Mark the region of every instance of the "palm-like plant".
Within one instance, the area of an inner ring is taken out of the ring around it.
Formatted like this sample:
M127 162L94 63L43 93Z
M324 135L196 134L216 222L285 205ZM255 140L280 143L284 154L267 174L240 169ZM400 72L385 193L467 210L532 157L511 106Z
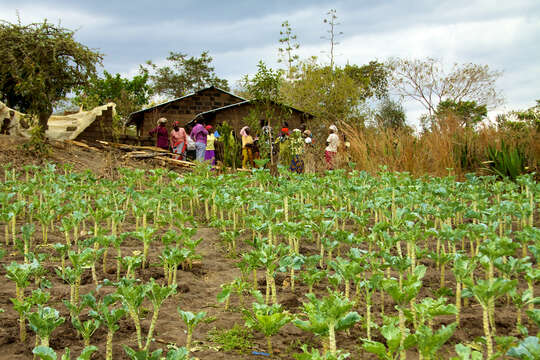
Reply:
M362 318L358 313L351 310L355 303L347 299L337 292L331 291L328 296L319 299L312 293L306 294L308 302L303 303L303 310L306 319L302 320L304 316L293 321L295 325L303 330L313 332L318 335L328 337L329 350L333 356L337 356L336 332L342 330L346 329L352 326Z
M287 248L283 244L275 245L269 243L267 244L262 244L260 249L258 249L257 253L261 263L266 269L266 303L268 303L271 292L272 298L272 302L277 305L277 293L276 289L275 280L276 269L278 268L281 257L287 252Z
M13 262L9 265L5 267L6 273L6 277L11 280L15 282L16 288L16 300L18 304L22 305L24 302L24 292L26 288L29 284L29 280L38 265L36 261L35 261L29 264L20 264ZM20 308L19 315L19 339L22 344L26 340L26 336L25 313Z
M460 322L461 303L463 282L470 279L476 267L476 262L470 259L463 255L457 254L454 260L453 267L453 271L456 281L455 302L456 310L456 322L459 326Z
M187 329L186 347L190 352L193 332L195 328L206 316L206 312L203 311L196 313L181 310L178 306L177 310L180 317L186 325Z
M268 305L264 303L263 295L258 291L252 291L257 301L253 302L251 311L247 310L243 311L246 327L261 331L267 339L268 353L273 354L271 339L272 336L279 332L281 328L292 320L292 318L288 312L282 309L281 305L277 304Z
M486 341L487 355L489 359L493 354L493 329L491 325L492 322L490 318L491 317L489 309L491 304L498 298L510 292L515 287L517 282L505 279L497 278L484 280L477 280L475 284L472 280L465 281L467 288L480 304L483 310L483 325Z
M401 334L401 342L399 346L401 350L400 355L401 360L406 358L405 347L405 343L407 331L405 324L405 319L404 312L410 301L416 297L422 285L421 279L424 277L426 271L426 267L422 265L418 265L415 269L412 275L409 276L405 279L403 279L403 273L400 273L399 280L391 279L384 279L382 284L383 288L392 298L395 302L398 310L399 320L399 327ZM407 262L399 262L400 266ZM402 266L397 269L404 269Z
M176 291L176 285L168 286L162 286L158 284L152 278L150 282L147 286L146 295L151 302L153 306L153 313L150 325L148 332L147 339L144 349L146 351L148 350L158 318L160 309L163 303L169 296L173 295Z
M57 360L57 355L54 350L47 346L40 345L35 347L31 352L41 360ZM81 353L75 360L90 360L94 352L98 350L98 348L94 346L88 346L83 349ZM66 348L64 353L60 359L63 360L70 360L70 349Z
M128 279L132 279L132 281L135 277L135 276L134 272L136 268L140 267L142 263L142 256L140 251L137 250L133 251L131 256L125 256L120 259L120 261L122 265L126 270L125 278Z
M49 338L53 331L65 321L65 318L61 317L57 310L49 307L45 307L39 306L37 311L31 313L27 315L30 327L36 334L39 338L42 346L49 346Z
M320 261L320 255L313 255L305 258L305 267L304 265L305 270L301 273L301 277L304 283L308 285L308 292L313 294L313 286L321 280L327 275L327 272L323 270L320 270L317 266Z
M90 339L94 333L98 330L101 325L101 321L97 319L93 318L87 319L89 320L82 321L78 318L72 318L72 323L74 327L81 335L83 338L85 348L86 347L90 346Z
M114 307L114 305L117 301L119 297L115 295L106 295L103 300L93 309L89 313L90 316L104 324L107 328L108 332L107 334L106 349L105 360L112 360L113 340L114 333L119 329L118 321L125 316L126 310L122 307Z
M376 355L379 360L396 360L400 353L404 350L406 350L416 345L415 336L409 333L403 334L400 332L399 323L399 319L394 317L387 317L384 319L384 323L380 328L380 332L385 341L385 343L367 339L362 339L363 343L362 346L365 351Z
M154 239L154 234L156 230L154 228L148 227L144 227L138 231L133 232L132 235L136 237L142 241L143 243L142 264L142 268L145 269L148 255L149 248L151 243Z
M141 306L147 292L147 287L141 284L137 284L134 280L122 279L118 284L117 293L121 301L134 323L136 329L137 341L139 349L143 351L141 326L140 322Z

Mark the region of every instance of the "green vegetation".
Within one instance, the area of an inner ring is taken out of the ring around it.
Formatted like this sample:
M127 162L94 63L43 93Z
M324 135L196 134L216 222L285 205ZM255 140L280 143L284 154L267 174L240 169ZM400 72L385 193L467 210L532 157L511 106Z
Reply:
M54 104L65 97L68 93L77 87L87 84L92 76L96 75L96 66L101 64L102 55L75 41L74 32L65 28L45 22L26 25L20 23L12 24L4 21L0 22L0 83L0 101L5 102L8 106L29 114L38 118L41 132L47 131L48 126L47 121L52 113Z
M5 251L16 251L22 258L3 267L7 278L15 284L13 308L19 315L21 342L26 340L26 323L37 335L38 343L46 349L56 328L67 320L51 305L47 287L51 275L44 270L49 257L41 252L50 231L56 229L66 241L50 247L59 256L56 276L70 286L70 297L64 301L71 325L79 334L85 347L91 346L93 336L102 326L107 332L106 359L112 359L113 337L122 318L128 317L134 328L136 348L124 347L129 357L160 358L163 349L155 348L154 334L159 331L159 312L165 302L176 301L177 268L190 269L195 259L201 259L196 249L202 240L194 238L199 219L216 227L231 258L235 260L242 275L224 284L216 299L228 308L243 313L246 327L264 334L268 351L273 352L272 338L291 325L319 337L321 349L303 347L302 357L345 358L346 354L340 347L341 334L352 330L361 332L361 349L382 358L405 358L406 351L415 351L425 359L436 358L461 325L462 302L479 304L478 319L482 318L485 348L480 351L491 357L503 353L515 354L537 344L527 335L536 326L522 316L523 311L534 320L540 271L532 261L538 261L539 232L534 223L540 191L532 176L517 176L514 181L470 175L460 183L452 177L416 179L407 174L381 171L376 178L354 169L346 177L343 169L320 176L273 177L268 170L213 176L204 167L182 177L160 169L144 173L123 168L118 179L98 181L92 173L59 172L53 164L20 172L7 167L0 207L6 238ZM97 264L105 261L107 252L127 239L139 245L131 256L122 256L118 282L99 279ZM225 348L246 351L254 340L238 325L230 331L213 331L210 338ZM523 337L503 339L497 325L497 308L504 305L515 311L515 328ZM177 311L187 327L186 350L190 350L194 328L205 323L206 311L183 311L181 301ZM281 302L286 293L304 290L301 307L289 309ZM107 296L92 291L80 295L82 278L91 275L93 286L111 288ZM155 265L163 269L163 280L140 281L141 275ZM129 217L135 222L136 231L120 232ZM150 247L160 243L161 251L151 257ZM264 295L259 292L259 277L264 272ZM438 280L426 286L427 272ZM143 333L142 320L149 319L148 333ZM41 226L41 242L36 237L36 223ZM440 323L444 315L456 321ZM284 278L282 287L277 284L278 277ZM451 302L443 294L455 295ZM169 198L172 191L180 196Z
M252 342L253 336L249 330L237 324L235 324L232 328L228 329L220 329L214 328L208 332L208 339L213 342L217 344L225 351L236 351L240 353L244 353L253 348Z
M215 86L229 91L228 81L220 78L214 73L214 67L211 66L212 58L207 51L203 51L200 57L190 56L180 52L170 52L167 58L168 64L164 66L159 66L148 60L147 66L142 67L144 72L148 72L153 89L156 94L164 95L173 98L180 97L209 86Z

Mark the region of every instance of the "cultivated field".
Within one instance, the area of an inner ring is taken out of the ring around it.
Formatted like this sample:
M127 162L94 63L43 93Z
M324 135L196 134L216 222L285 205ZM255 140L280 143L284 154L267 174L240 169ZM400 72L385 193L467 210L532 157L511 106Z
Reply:
M540 188L530 175L513 182L471 175L464 182L451 178L414 178L404 173L380 172L376 177L360 171L294 176L283 170L279 178L259 169L252 173L218 174L203 168L189 174L160 169L118 168L105 173L74 169L70 164L6 165L0 187L0 225L3 230L0 295L0 359L29 359L36 344L43 354L54 351L60 356L68 346L77 357L86 345L89 358L138 359L181 358L219 359L254 358L252 351L272 353L271 358L289 359L302 352L305 359L341 359L348 353L352 359L443 358L474 356L511 355L525 338L534 349L539 317L534 307L540 288L538 209ZM140 355L143 351L156 352L154 357Z

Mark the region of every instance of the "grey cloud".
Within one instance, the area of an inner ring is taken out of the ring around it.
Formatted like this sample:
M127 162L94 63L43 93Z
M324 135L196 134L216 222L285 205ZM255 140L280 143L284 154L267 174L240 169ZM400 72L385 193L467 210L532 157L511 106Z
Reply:
M164 0L156 1L109 1L38 0L17 2L0 0L0 18L12 19L16 8L23 9L22 19L34 9L47 9L46 14L75 15L76 24L63 19L63 23L79 29L76 35L79 41L106 54L104 66L110 72L130 73L147 60L162 61L170 51L182 51L194 56L207 49L213 57L218 74L231 80L255 71L257 62L263 60L272 66L276 66L278 41L281 21L289 20L305 53L308 48L310 54L325 58L320 52L328 47L328 41L321 39L328 28L322 21L329 8L336 8L339 22L338 30L343 32L338 49L338 63L349 61L360 64L377 58L382 61L387 56L436 56L450 61L483 63L506 72L499 83L509 103L524 104L538 96L540 86L533 80L539 77L540 69L536 64L540 54L537 45L540 41L540 2L533 0L519 0L502 2L465 0L445 1L426 0L408 1L345 0L339 1L288 0L260 1L247 0L229 1ZM519 26L508 26L516 34L498 30L496 24L508 24L511 19L518 19ZM418 107L408 104L410 114L418 112ZM31 16L36 17L45 16L37 10Z

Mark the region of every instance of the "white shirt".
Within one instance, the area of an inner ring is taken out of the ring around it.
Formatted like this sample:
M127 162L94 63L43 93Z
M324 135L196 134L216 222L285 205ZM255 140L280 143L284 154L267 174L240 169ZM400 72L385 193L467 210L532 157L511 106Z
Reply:
M338 151L339 139L338 135L334 133L331 133L328 137L326 141L328 142L328 145L325 150L331 152L336 152Z
M187 150L195 150L195 141L189 136L187 136Z

